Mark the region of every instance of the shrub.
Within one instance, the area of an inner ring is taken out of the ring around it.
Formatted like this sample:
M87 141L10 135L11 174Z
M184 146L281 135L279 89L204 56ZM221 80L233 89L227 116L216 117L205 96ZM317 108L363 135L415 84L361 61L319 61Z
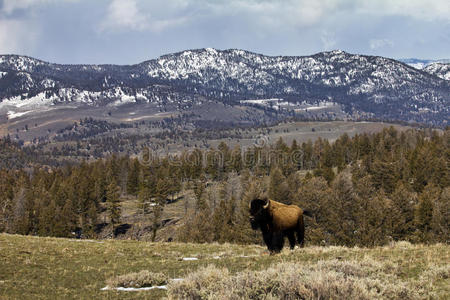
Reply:
M137 273L132 273L118 276L111 278L107 280L107 285L112 288L122 287L129 288L131 287L136 288L156 286L167 284L169 278L165 274L159 273L154 273L144 270Z
M227 269L218 269L213 266L209 266L189 275L182 281L169 283L168 288L169 299L296 299L416 299L420 297L415 290L406 283L401 281L394 274L386 273L395 270L392 265L386 265L370 260L364 262L331 260L333 261L321 261L312 265L304 265L300 263L282 263L262 271L244 271L230 276Z

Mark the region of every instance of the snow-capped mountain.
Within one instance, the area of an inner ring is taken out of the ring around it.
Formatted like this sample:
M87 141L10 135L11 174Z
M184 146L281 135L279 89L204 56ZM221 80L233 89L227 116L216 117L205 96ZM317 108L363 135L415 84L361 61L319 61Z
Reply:
M132 66L102 65L65 65L53 64L27 57L11 55L0 56L0 113L2 107L32 107L62 103L99 106L114 104L152 102L162 105L173 102L181 109L203 99L211 99L234 105L242 105L244 99L266 99L275 98L294 103L318 103L326 101L339 104L352 116L362 115L385 119L409 120L444 125L448 123L450 106L450 82L446 76L439 78L441 70L418 70L396 60L380 57L349 54L342 51L323 52L310 56L268 56L240 50L197 49L170 54Z
M450 64L450 59L441 59L437 60L423 59L412 58L409 58L405 59L398 59L398 61L400 61L413 67L417 69L423 69L431 64L437 63L444 64Z
M411 58L409 59L400 59L398 60L409 65L417 69L419 69L446 80L450 80L450 59L429 60Z
M429 73L439 77L446 80L450 80L450 63L432 63L425 67L423 70Z

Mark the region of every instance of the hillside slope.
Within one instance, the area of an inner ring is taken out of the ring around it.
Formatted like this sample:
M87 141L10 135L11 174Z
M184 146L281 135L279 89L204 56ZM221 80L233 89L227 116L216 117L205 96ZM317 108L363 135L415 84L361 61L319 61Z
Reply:
M290 267L295 266L299 276L292 277L293 281L282 283L278 281L284 274L279 274L255 290L255 284L261 281L246 282L245 286L235 286L234 292L237 296L246 288L260 296L269 293L276 293L296 286L305 288L302 293L309 299L308 293L316 291L316 296L328 294L335 297L344 293L353 293L352 288L377 298L398 298L402 295L414 299L447 299L450 294L449 270L448 263L450 250L448 245L412 245L406 242L395 243L389 246L370 249L337 247L308 247L291 252L287 250L276 256L265 255L265 249L259 246L253 245L160 243L108 240L83 240L48 238L0 234L0 299L52 299L63 298L67 299L84 298L132 299L157 298L166 296L166 291L162 289L128 292L111 289L103 290L108 279L120 275L147 270L164 274L170 278L180 278L186 281L168 283L169 295L175 298L181 297L179 293L184 292L194 295L207 287L210 295L227 282L254 275L267 276L280 266L292 272ZM333 275L345 280L330 281L324 285L317 284L306 287L293 279L306 276L302 270L308 270L315 274L317 283ZM197 280L203 280L204 285L199 285L200 289L187 288L186 283L201 283ZM195 274L195 270L209 265L208 273ZM209 287L210 281L204 281L208 276L218 284ZM221 271L219 279L215 279L215 268ZM373 285L371 290L365 290L364 284ZM329 287L340 284L336 290ZM356 298L365 299L364 293Z
M180 111L209 99L235 105L246 99L262 99L275 98L294 105L329 102L341 105L346 113L354 117L360 116L421 122L443 125L448 123L450 104L450 82L437 76L388 58L350 54L342 51L323 52L310 56L267 56L242 50L231 49L222 51L208 48L181 52L167 55L135 65L128 66L106 65L61 65L44 62L33 58L13 55L0 56L0 112L20 108L34 109L59 103L90 106L121 105L128 103L154 103L161 107L174 104ZM295 107L285 108L295 113Z

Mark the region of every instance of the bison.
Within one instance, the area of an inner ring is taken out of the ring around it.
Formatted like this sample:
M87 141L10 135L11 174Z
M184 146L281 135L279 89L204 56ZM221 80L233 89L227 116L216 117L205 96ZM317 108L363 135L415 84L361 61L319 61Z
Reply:
M249 207L251 225L253 230L261 229L263 235L263 239L271 254L277 253L281 251L284 245L284 237L287 236L290 244L290 248L293 249L296 243L295 234L297 234L297 240L299 245L303 248L304 240L304 224L303 215L311 216L310 212L306 211L295 205L288 205L265 198L261 199L257 198L250 202Z

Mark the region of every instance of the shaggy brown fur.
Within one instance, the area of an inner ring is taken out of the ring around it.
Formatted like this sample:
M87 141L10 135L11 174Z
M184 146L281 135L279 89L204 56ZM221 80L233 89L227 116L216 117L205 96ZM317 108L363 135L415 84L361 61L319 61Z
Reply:
M299 207L295 205L287 205L273 200L257 198L251 201L249 206L250 210L250 221L253 229L261 229L264 241L271 253L280 252L284 245L284 237L287 236L290 243L290 248L293 249L296 243L295 234L297 235L297 240L301 247L303 247L304 241L304 224L303 215L310 215L309 211L304 211Z

